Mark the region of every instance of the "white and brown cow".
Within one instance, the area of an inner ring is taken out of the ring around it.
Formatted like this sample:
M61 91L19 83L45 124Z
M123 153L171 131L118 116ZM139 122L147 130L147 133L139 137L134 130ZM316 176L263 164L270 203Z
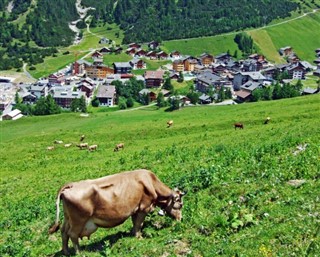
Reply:
M124 143L120 143L116 145L114 149L114 152L119 151L119 149L124 149Z
M56 205L56 220L54 225L49 229L49 233L53 233L57 231L59 227L60 200L63 202L64 218L64 222L61 229L62 237L62 250L65 255L69 255L68 242L70 238L77 253L80 249L78 239L86 236L89 238L99 227L108 228L114 227L121 224L131 216L133 224L132 234L136 236L140 235L144 220L146 216L149 212L153 211L156 206L160 207L166 213L173 218L180 221L182 217L182 208L183 204L182 197L184 194L178 190L172 190L158 179L155 174L147 170L142 169L140 170L129 171L91 180L86 180L67 184L60 189L57 196Z
M171 127L173 124L173 120L169 120L168 122L167 120L167 128Z
M79 147L80 150L87 149L88 147L88 143L81 143L76 146Z
M96 151L98 146L95 144L96 145L92 145L88 146L88 150L91 152L92 151Z

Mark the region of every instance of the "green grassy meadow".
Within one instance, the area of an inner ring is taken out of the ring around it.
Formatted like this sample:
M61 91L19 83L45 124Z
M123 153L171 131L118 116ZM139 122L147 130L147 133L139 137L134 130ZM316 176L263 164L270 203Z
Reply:
M292 46L297 55L303 60L309 61L312 64L314 59L316 59L314 50L319 48L320 40L319 42L320 34L320 11L317 11L316 13L308 15L302 18L295 20L290 21L286 23L272 27L248 31L248 34L251 35L261 52L264 53L268 60L278 63L284 62L282 61L277 51L282 47L287 46Z
M166 51L170 52L176 50L180 51L181 53L185 55L198 56L203 53L208 53L216 55L222 53L229 51L232 56L237 49L239 57L241 56L241 52L238 48L236 43L234 41L235 34L226 35L221 35L209 37L186 39L166 41L163 44L162 48Z
M152 170L163 182L172 187L178 186L188 192L184 199L183 220L179 223L153 213L146 218L142 239L131 238L127 234L131 228L131 219L113 229L100 229L88 239L81 240L82 256L316 256L320 253L319 178L319 150L320 135L319 130L320 95L240 105L187 107L175 112L166 112L152 107L129 111L95 112L86 117L71 113L40 117L26 117L16 121L0 121L0 232L0 256L61 256L61 235L57 233L49 236L47 232L55 217L55 200L58 189L67 182L99 177L123 171L144 168ZM85 141L91 144L98 144L98 151L79 150L76 146L82 134L86 135ZM46 151L47 147L53 145L53 140L62 140L66 143L74 143L70 149L56 144L54 151ZM113 152L114 145L121 142L126 143L123 151ZM294 179L305 180L301 186L291 186L287 182ZM243 122L244 130L234 130L233 122ZM175 121L171 128L165 127L168 119ZM268 115L272 121L264 126L263 121ZM303 150L297 152L299 146L306 146Z

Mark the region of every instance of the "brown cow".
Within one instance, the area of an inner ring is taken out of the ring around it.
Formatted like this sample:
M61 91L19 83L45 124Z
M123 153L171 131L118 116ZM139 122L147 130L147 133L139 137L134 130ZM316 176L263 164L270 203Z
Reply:
M173 120L169 120L168 122L167 120L167 128L171 127L173 124Z
M241 123L235 123L234 126L236 130L238 128L243 129L244 127L245 126Z
M119 149L124 149L124 143L120 143L116 145L114 149L114 153L116 151L119 151Z
M179 221L182 219L182 208L183 204L182 197L185 194L178 190L173 190L160 181L155 174L147 170L142 169L140 170L129 171L91 180L86 180L67 184L59 190L56 201L56 219L55 223L49 230L50 234L56 232L59 228L59 223L60 201L63 201L64 221L61 229L62 237L62 250L65 255L69 255L68 242L70 238L77 253L80 249L78 239L86 236L89 238L99 227L110 228L121 224L131 216L133 224L132 234L138 237L140 235L144 220L147 214L152 211L157 206L164 210L169 216Z

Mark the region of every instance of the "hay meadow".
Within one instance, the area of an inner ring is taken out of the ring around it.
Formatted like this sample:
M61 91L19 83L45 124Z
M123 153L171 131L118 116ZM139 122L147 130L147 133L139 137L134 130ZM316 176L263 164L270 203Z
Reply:
M320 251L320 216L319 149L320 135L319 131L320 95L266 102L250 103L241 105L186 107L176 112L167 112L154 106L130 111L99 112L95 110L85 117L73 113L66 113L54 116L26 117L16 121L1 121L0 126L0 232L0 256L61 256L61 237L59 233L48 236L48 229L55 219L55 201L57 190L66 182L95 178L123 171L144 168L152 170L169 186L178 187L188 192L184 199L183 220L179 223L153 213L146 218L142 239L131 238L128 234L131 228L131 219L113 229L100 229L88 239L80 240L83 256L317 256ZM82 134L86 135L85 142L98 145L98 151L79 150L76 146ZM70 149L56 144L54 151L46 151L47 147L53 145L54 139L73 144ZM114 145L121 142L125 142L125 150L113 152ZM234 130L233 122L243 122L244 130ZM174 125L168 129L165 122L170 119L174 120ZM272 120L266 125L262 122L268 115Z

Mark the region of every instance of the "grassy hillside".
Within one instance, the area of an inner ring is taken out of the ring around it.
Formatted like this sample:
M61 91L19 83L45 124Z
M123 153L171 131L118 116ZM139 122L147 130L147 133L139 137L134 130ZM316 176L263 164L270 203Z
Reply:
M169 52L176 50L180 51L183 54L187 55L198 56L204 52L216 55L225 52L230 51L230 54L233 54L235 50L238 50L240 57L241 53L238 49L237 45L234 41L235 34L231 33L231 35L223 35L219 36L207 37L188 39L177 40L167 41L163 42L163 49Z
M188 191L185 201L183 222L178 223L154 214L147 217L142 240L126 236L132 226L130 220L114 229L100 229L88 239L80 241L83 251L82 256L290 256L316 256L320 251L319 218L319 195L320 191L319 174L319 95L284 100L228 106L190 107L171 113L151 108L109 113L91 113L89 117L82 117L77 114L62 114L57 116L24 118L16 121L3 121L0 125L0 226L0 256L60 256L61 238L59 232L49 237L46 230L54 221L56 191L66 182L98 177L126 170L141 168L151 169L167 184L172 187L177 186ZM62 140L66 143L78 143L81 134L86 134L86 141L90 144L99 144L98 151L89 153L76 147L66 148L57 144L55 151L47 151L46 147L52 145L54 140ZM286 183L292 179L304 179L305 183L297 188ZM120 142L126 143L123 151L113 152L114 145ZM234 130L233 122L244 122L244 130ZM174 127L166 128L167 119L174 119ZM266 116L271 116L271 123L265 126L263 122ZM306 145L305 150L297 152L297 147Z
M262 53L271 61L277 63L283 63L284 61L278 53L279 48L290 45L302 60L306 60L312 63L315 58L315 54L314 50L319 47L320 30L318 29L320 26L320 10L311 14L309 14L302 17L297 16L295 20L280 21L276 24L273 24L269 27L250 30L250 29L246 31L253 39L259 50ZM185 54L197 56L204 52L215 54L229 51L232 55L237 48L234 38L237 32L224 35L209 37L197 38L185 40L174 40L164 42L164 49L169 51L178 50ZM238 49L238 56L241 57L241 53Z
M292 46L294 50L301 59L306 60L312 63L315 58L315 54L314 50L319 48L320 42L319 37L320 39L320 13L319 11L315 13L307 15L307 16L278 25L264 29L260 29L256 30L248 31L248 34L252 36L255 42L268 59L277 63L281 62L280 55L279 57L278 51L281 47L288 46Z

